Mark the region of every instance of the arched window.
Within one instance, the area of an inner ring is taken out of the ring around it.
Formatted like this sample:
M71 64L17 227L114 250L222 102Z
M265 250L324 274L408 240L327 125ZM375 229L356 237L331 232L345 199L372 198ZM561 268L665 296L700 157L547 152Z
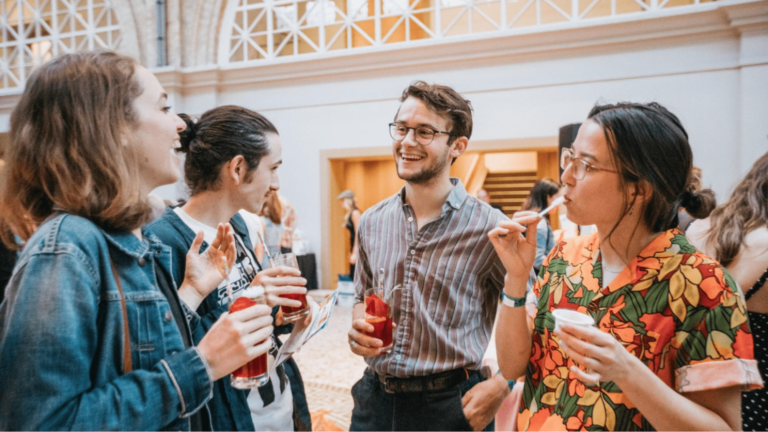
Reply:
M0 0L0 91L21 89L33 68L62 53L99 49L117 49L120 43L120 29L110 0Z
M228 0L219 40L218 64L276 60L280 58L308 54L323 54L341 50L353 50L363 48L379 48L392 44L453 38L485 37L490 33L522 33L533 27L560 26L598 18L602 19L678 7L693 7L715 0Z

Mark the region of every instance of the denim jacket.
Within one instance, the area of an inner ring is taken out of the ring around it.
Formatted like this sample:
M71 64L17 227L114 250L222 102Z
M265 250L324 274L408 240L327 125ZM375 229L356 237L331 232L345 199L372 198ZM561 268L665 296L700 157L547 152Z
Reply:
M204 407L212 395L213 380L209 367L196 348L184 349L183 340L165 297L158 288L152 259L170 275L171 251L150 234L142 241L132 234L104 231L87 219L59 213L42 224L27 243L19 258L6 291L6 299L0 306L0 430L71 429L76 430L190 430L189 416ZM133 371L123 374L123 315L120 297L109 259L114 262L125 295L133 367Z
M229 375L215 382L213 399L209 403L212 424L215 431L232 430L254 430L247 398L249 391L237 389L231 386ZM147 226L146 228L172 249L172 275L179 285L183 279L186 262L186 255L196 235L172 209L168 207L162 216ZM302 378L295 360L291 358L284 363L286 374L290 384L294 402L294 426L296 430L311 430L311 420ZM198 343L214 323L228 309L219 305L216 293L211 293L190 317L195 343ZM245 221L239 214L235 214L230 221L234 231L242 238L245 246L252 249L252 244ZM274 327L276 335L291 333L293 324ZM200 250L201 254L209 245L204 241ZM278 308L273 309L273 317ZM276 343L280 344L279 338Z

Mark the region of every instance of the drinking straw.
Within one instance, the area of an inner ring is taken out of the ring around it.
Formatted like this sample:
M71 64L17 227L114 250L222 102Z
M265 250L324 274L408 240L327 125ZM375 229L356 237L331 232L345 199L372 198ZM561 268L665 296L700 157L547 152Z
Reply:
M274 264L271 254L270 254L267 246L260 232L257 232L258 237L264 248L265 253L270 264L270 267L275 267Z
M565 199L563 196L557 198L552 202L550 206L538 213L539 218L544 216L556 207L564 203Z

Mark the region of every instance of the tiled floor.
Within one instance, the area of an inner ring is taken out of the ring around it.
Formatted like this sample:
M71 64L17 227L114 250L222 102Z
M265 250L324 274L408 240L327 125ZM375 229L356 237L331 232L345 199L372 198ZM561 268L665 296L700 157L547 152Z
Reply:
M330 412L325 416L342 428L348 431L353 404L350 392L352 386L361 378L366 365L362 358L353 354L350 350L347 341L347 334L351 326L352 308L336 305L328 327L319 333L304 346L294 357L299 366L305 384L310 412L325 410Z

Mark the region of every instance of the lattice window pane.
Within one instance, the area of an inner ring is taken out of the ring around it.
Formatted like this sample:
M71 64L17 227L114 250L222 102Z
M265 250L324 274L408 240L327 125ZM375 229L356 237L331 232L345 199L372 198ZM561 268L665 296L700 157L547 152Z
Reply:
M640 13L672 7L693 7L710 0L281 0L230 0L233 20L222 25L222 43L219 60L221 64L256 61L269 61L281 57L372 47L380 48L386 45L494 32L525 32L525 27L559 25L590 19ZM3 38L14 37L3 34Z
M0 63L0 90L17 90L23 87L24 83L34 68L60 54L82 50L103 49L117 50L121 40L119 24L110 0L0 0Z

